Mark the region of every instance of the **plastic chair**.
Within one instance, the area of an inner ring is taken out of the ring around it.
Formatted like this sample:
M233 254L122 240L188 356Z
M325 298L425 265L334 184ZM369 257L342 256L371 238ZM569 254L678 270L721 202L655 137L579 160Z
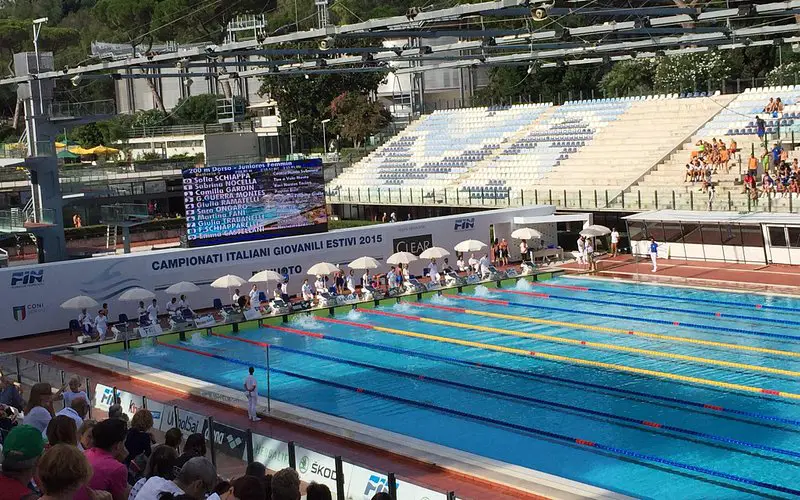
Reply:
M73 319L69 321L69 325L70 337L75 331L80 332L81 330L80 324L77 319Z
M267 302L267 298L265 292L263 291L259 291L258 298L259 302L262 303Z
M216 298L213 301L213 305L214 309L220 310L223 308L223 304L221 300L222 299Z

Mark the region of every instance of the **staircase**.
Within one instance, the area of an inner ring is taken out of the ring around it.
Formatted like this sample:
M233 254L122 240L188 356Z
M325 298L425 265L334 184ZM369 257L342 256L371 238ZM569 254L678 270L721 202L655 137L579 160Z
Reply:
M107 225L106 246L107 249L115 252L117 247L118 233L118 226L114 225Z

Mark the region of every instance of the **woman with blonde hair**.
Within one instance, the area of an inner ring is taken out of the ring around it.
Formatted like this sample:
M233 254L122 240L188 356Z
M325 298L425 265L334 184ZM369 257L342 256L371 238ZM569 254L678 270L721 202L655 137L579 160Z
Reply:
M77 447L67 444L57 444L46 451L38 463L37 474L37 483L41 488L44 494L39 500L72 500L75 495L81 487L88 483L92 475L92 470L85 456Z
M151 455L151 445L156 442L151 432L154 422L151 411L145 409L140 409L134 414L125 442L125 448L130 452L124 463L128 464L142 454L145 459Z

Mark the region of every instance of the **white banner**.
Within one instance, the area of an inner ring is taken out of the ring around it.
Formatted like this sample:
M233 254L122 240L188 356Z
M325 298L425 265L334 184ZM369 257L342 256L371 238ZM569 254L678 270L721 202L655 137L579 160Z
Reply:
M272 471L277 471L289 466L288 443L280 441L257 434L252 434L254 461L259 462ZM242 459L246 461L246 452Z
M348 465L351 472L346 482L347 500L370 500L376 493L383 492L389 492L387 475L380 473L355 465ZM427 489L407 482L396 480L398 500L447 500L446 494Z
M327 485L335 497L337 491L336 484L335 459L319 453L297 446L295 449L296 465L297 471L302 481L309 482L313 481L318 483ZM350 475L352 465L348 464L343 464L343 473L345 480L344 492L348 491L347 479Z
M174 408L167 406L162 416L160 430L165 432L171 428L176 427L181 430L184 440L191 434L196 433L201 433L207 437L207 421L205 417L199 414L178 408L178 420L176 423Z
M117 389L117 397L124 413L130 418L143 406L143 402L142 397ZM95 401L94 408L107 412L110 406L114 404L113 393L113 388L98 383L95 388Z
M313 264L324 261L343 265L360 256L371 256L382 261L396 251L412 251L416 254L433 245L451 249L459 242L466 239L489 240L489 227L494 225L495 237L510 238L514 217L531 217L552 215L555 210L547 205L526 208L497 210L478 213L370 226L317 234L222 245L207 248L166 250L0 269L0 339L64 329L80 312L61 309L59 304L77 295L87 295L102 303L108 303L112 322L122 313L136 318L136 304L117 301L117 297L130 288L141 287L155 292L162 310L171 297L163 291L173 283L190 279L200 286L200 291L189 296L192 307L199 309L211 306L215 297L228 304L231 292L208 287L213 280L225 274L234 274L247 279L254 273L268 268L289 277L289 294L299 293L307 269ZM420 275L427 262L418 261L411 264L410 273ZM543 234L555 236L555 231L546 230L551 223L535 225ZM546 245L556 241L542 241ZM97 311L88 311L95 316Z

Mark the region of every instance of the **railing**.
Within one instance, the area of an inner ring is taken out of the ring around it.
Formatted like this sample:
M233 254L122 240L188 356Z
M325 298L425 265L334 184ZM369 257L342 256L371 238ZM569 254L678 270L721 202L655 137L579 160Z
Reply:
M203 134L227 132L247 132L255 130L252 121L243 121L225 124L192 124L188 125L132 127L128 134L128 138L152 138L168 136L204 135Z
M98 101L75 102L52 102L49 107L49 114L52 119L68 119L99 115L112 115L116 113L115 100L96 100Z
M771 197L762 195L755 200L740 192L740 188L720 191L709 201L709 194L701 192L697 186L683 190L667 189L633 189L627 193L617 189L572 190L564 189L529 189L497 191L487 189L468 191L456 188L442 189L412 188L327 188L326 193L327 203L334 204L390 205L401 206L440 206L477 208L506 207L517 207L533 205L553 205L561 209L571 209L627 211L641 211L663 209L793 213L800 213L800 197L775 195Z
M111 205L101 205L101 219L103 223L108 224L118 222L131 222L142 221L150 217L148 206L144 204L115 204Z

